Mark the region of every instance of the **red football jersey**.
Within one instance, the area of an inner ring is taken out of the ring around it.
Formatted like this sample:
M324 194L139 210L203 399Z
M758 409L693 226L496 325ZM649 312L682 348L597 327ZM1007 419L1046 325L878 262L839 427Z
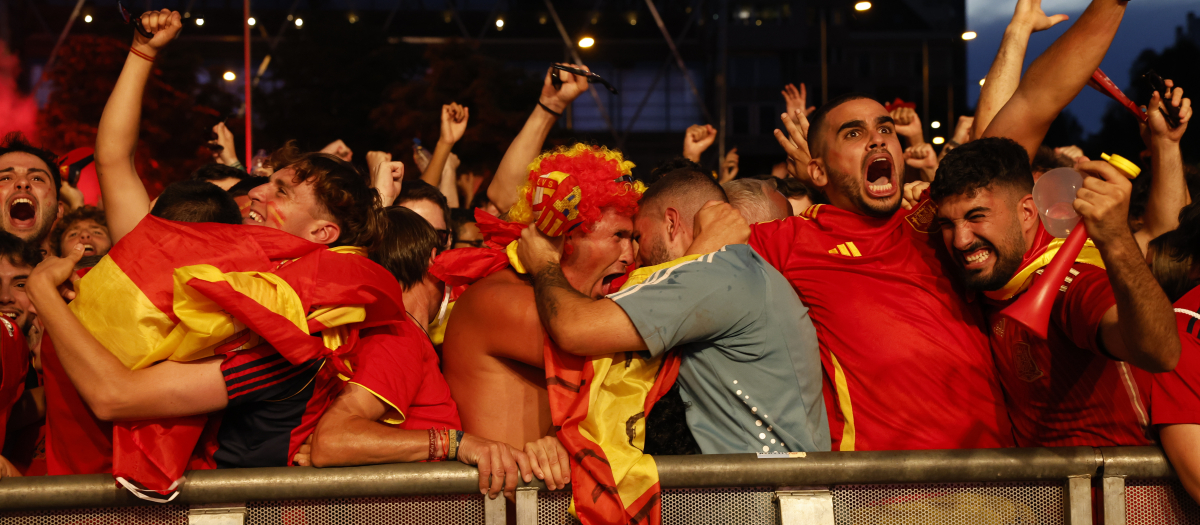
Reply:
M392 408L384 417L383 421L403 429L448 428L458 430L462 428L456 405L439 367L439 359L428 337L413 322L406 322L394 329L400 333L371 335L361 339L351 382L367 389Z
M1179 335L1182 348L1180 358L1175 369L1170 372L1152 375L1150 410L1152 425L1188 424L1200 424L1200 287L1195 287L1174 304Z
M1148 419L1142 393L1148 391L1149 375L1127 364L1104 355L1098 333L1101 318L1116 303L1105 270L1096 266L1077 262L1072 267L1057 295L1052 310L1047 339L1042 340L1020 325L1002 316L999 312L1021 295L1002 302L986 300L992 347L1009 404L1009 411L1018 446L1032 447L1145 445L1151 443L1146 434ZM1052 236L1038 234L1039 242L1048 243ZM1035 283L1041 278L1040 271L1031 281Z
M834 450L883 450L981 448L1012 446L1010 425L979 308L966 300L949 275L943 242L934 224L936 205L926 198L911 210L900 210L888 219L876 219L825 205L812 206L799 216L753 226L750 244L788 278L809 312L818 334L824 373L824 390Z
M45 385L46 411L46 466L48 475L112 473L113 469L113 423L97 419L81 397L63 368L50 337L46 334L41 341L41 355Z
M0 448L3 448L7 426L7 422L12 408L24 392L26 375L29 370L30 352L23 334L15 325L6 318L0 318L0 366Z

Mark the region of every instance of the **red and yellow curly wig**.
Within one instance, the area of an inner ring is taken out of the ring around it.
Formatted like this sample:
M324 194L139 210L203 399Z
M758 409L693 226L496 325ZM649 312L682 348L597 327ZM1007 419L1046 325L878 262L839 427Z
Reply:
M509 221L530 224L536 217L533 207L533 192L538 178L551 173L558 172L572 176L582 191L578 209L584 231L590 232L602 216L604 208L612 208L621 216L631 217L637 212L639 199L646 188L644 184L632 181L630 175L634 164L624 159L621 153L604 147L578 143L571 147L561 146L541 155L530 164L528 179L519 190L519 197L507 216Z

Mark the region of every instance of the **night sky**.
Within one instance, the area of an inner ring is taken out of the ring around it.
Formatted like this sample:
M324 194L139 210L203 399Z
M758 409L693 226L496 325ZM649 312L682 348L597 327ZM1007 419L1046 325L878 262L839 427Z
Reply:
M1120 29L1100 68L1123 90L1127 90L1130 80L1129 71L1138 55L1147 47L1159 51L1175 43L1176 27L1185 24L1187 12L1192 11L1200 15L1200 0L1130 0ZM1011 18L1016 1L967 0L968 26L980 35L968 44L968 76L970 89L969 104L975 106L979 92L978 80L985 77L997 50L1005 27ZM1081 14L1088 4L1089 0L1044 0L1042 8L1049 15L1064 13L1072 18L1044 32L1033 34L1026 56L1026 67L1060 35ZM1078 118L1087 133L1099 131L1101 117L1110 99L1090 88L1084 88L1083 92L1067 109ZM1196 86L1190 91L1184 93L1196 100L1200 86Z

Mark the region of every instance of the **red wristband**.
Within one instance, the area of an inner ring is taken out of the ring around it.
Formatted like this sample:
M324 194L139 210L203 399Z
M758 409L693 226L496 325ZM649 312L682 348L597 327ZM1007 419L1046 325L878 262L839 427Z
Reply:
M132 47L130 47L130 52L137 56L146 60L153 63L156 58L145 53L139 51Z

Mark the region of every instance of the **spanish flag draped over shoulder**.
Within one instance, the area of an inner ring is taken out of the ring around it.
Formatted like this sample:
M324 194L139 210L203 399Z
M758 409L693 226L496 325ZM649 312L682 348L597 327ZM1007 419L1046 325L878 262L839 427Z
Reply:
M349 374L344 361L356 346L360 329L397 323L405 317L401 289L390 273L365 257L362 248L328 248L281 231L264 227L205 223L179 223L148 216L76 284L77 296L70 306L85 328L124 364L134 371L164 360L190 361L269 343L293 365L329 356L330 373ZM164 495L174 492L207 420L207 414L189 417L118 423L114 425L114 475L138 495L141 486Z

